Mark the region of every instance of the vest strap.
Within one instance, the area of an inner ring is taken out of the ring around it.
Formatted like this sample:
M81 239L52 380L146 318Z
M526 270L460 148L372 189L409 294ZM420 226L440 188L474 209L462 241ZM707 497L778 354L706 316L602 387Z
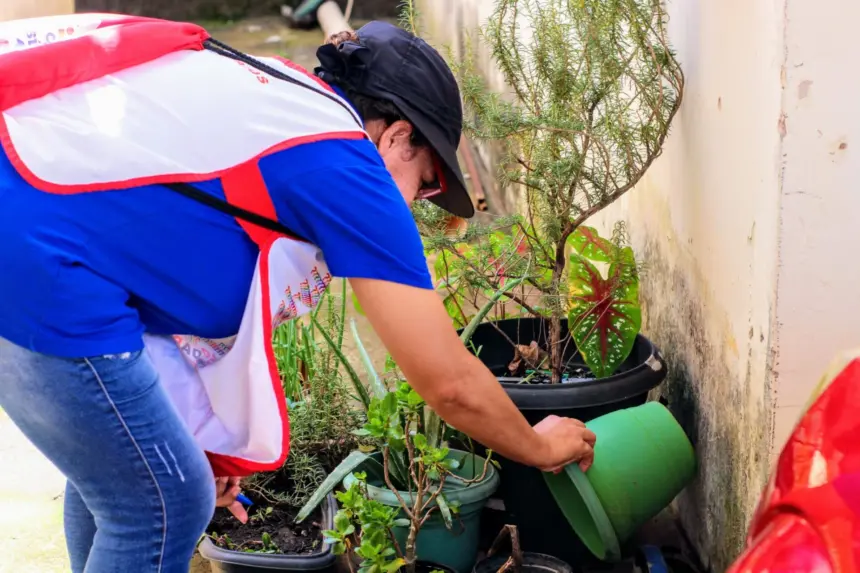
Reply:
M207 206L214 208L239 220L247 222L267 230L304 242L309 242L279 222L221 200L187 183L168 183L165 187Z

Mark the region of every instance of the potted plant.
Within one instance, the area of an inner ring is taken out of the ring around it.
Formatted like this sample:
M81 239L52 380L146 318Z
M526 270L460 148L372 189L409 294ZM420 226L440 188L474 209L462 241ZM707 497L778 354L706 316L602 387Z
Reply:
M335 526L326 532L327 540L340 553L350 553L359 559L361 573L391 573L403 569L409 573L424 569L449 568L455 572L471 570L478 553L481 512L487 500L497 489L500 477L490 460L491 452L484 458L472 452L448 449L445 438L459 434L447 425L400 376L390 358L386 362L386 373L393 373L395 390L391 391L373 367L353 324L353 334L370 382L367 388L350 362L341 351L335 350L354 384L358 398L367 410L367 424L354 434L370 440L370 444L352 453L330 474L297 516L300 523L339 485L344 489L336 495L342 506L335 519ZM461 334L461 340L466 344L482 320L504 294L520 285L522 278L510 282L490 297ZM327 339L334 349L334 340Z
M617 225L610 239L584 223L634 187L661 152L672 121L681 104L685 78L666 38L666 16L661 0L496 0L496 8L482 34L514 98L488 92L467 58L458 65L471 138L500 142L506 159L499 175L504 185L516 185L524 189L524 214L469 227L462 237L451 237L434 208L418 209L428 252L434 257L439 290L456 326L464 326L485 295L531 268L523 286L509 292L474 334L471 348L498 377L511 398L533 424L550 414L574 417L586 421L619 408L641 404L666 375L665 364L653 344L642 335L638 288L641 269L627 240L624 224ZM515 514L525 544L560 550L568 545L568 530L538 472L502 461L504 502Z
M298 524L295 516L332 469L338 465L360 441L351 433L362 425L365 415L354 406L340 369L340 362L332 348L316 339L321 331L340 348L343 342L346 291L345 282L340 297L327 293L307 321L293 320L279 327L273 334L273 346L290 410L291 434L291 452L286 464L280 471L256 475L243 482L244 494L255 503L249 507L249 522L243 525L222 508L218 510L199 546L200 555L209 560L215 573L243 573L257 571L308 571L333 570L337 556L325 542L323 532L333 527L337 504L333 496L328 496L308 520Z
M423 400L405 382L401 382L396 390L372 401L367 424L360 432L373 438L379 444L376 452L359 456L358 474L351 471L341 480L345 491L336 494L342 508L335 518L335 527L326 533L327 541L334 544L336 553L353 552L362 559L360 566L365 569L375 564L387 571L402 570L413 573L421 562L445 566L457 571L469 571L477 558L481 508L498 486L499 478L490 461L471 453L433 445L426 433L428 426Z
M474 573L504 573L512 571L516 573L574 573L571 566L554 557L537 553L523 552L520 546L518 531L514 525L506 525L498 534L487 553L487 557L474 566ZM510 553L502 550L503 545L506 538L511 548Z

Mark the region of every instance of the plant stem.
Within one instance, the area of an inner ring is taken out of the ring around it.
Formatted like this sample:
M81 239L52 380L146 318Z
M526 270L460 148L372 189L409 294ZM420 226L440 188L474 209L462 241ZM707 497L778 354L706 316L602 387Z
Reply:
M555 384L561 382L563 363L563 353L561 347L561 331L562 309L561 301L557 300L551 303L552 312L550 320L550 341L548 350L550 358L551 376L551 383ZM576 228L569 224L564 230L556 246L555 262L552 273L552 292L561 293L561 282L566 263L566 255L565 248L567 239Z
M388 535L390 539L398 557L405 560L403 553L391 529L388 529Z
M423 471L419 468L420 479L416 485L416 493L413 502L413 506L410 521L410 527L407 539L404 557L406 564L407 573L415 573L416 567L416 543L418 532L423 522L421 515L426 476Z
M528 268L524 276L511 282L495 293L485 305L481 308L462 332L460 338L464 345L468 343L478 326L481 322L503 295L509 291L513 290L523 282L528 274Z
M525 309L528 312L538 319L540 317L539 313L535 309L525 302L523 298L505 291L504 296L506 297Z
M398 489L394 486L390 478L389 469L389 448L385 447L383 450L383 461L384 479L389 490L393 492L410 520L414 519L414 518L410 509L400 494Z
M481 475L476 478L472 479L463 478L453 473L450 474L451 477L463 483L468 484L472 484L480 482L484 480L488 471L491 462L489 456L484 462L484 466Z

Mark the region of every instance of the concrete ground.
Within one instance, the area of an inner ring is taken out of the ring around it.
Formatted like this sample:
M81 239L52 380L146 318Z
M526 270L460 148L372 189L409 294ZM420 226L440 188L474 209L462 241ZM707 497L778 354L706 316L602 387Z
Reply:
M0 573L64 573L69 571L62 529L62 511L65 480L61 474L32 446L14 425L5 413L0 411L0 505Z

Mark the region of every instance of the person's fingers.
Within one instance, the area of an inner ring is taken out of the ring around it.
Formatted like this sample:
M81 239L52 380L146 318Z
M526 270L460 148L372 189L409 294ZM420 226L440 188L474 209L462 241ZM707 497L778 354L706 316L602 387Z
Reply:
M248 520L248 515L246 509L239 501L235 501L227 507L232 515L242 523L245 524Z
M576 425L581 427L585 427L585 423L580 420L572 418L569 419Z
M536 424L533 427L535 431L541 434L545 434L551 431L563 421L563 419L555 415L551 415L546 417Z
M595 445L597 437L595 433L589 429L585 429L582 434L582 439L592 447Z
M225 507L229 506L236 501L237 496L241 493L241 489L238 485L234 485L216 497L216 507Z
M223 496L226 489L227 478L220 477L215 479L215 496L217 500Z
M579 467L583 472L587 472L593 463L594 457L594 453L593 449L589 448L588 452L579 460Z

